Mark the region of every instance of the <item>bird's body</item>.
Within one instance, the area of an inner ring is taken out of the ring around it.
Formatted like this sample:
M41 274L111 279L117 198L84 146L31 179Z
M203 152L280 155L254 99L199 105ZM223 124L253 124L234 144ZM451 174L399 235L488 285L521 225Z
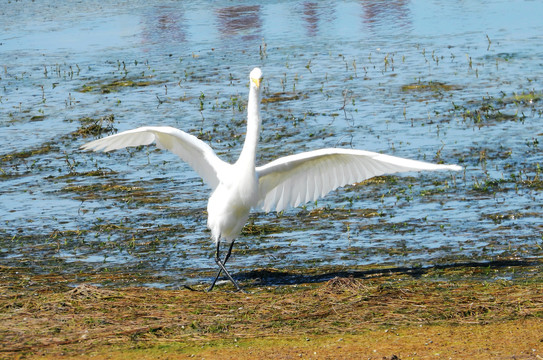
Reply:
M208 202L208 227L211 231L212 237L217 243L222 239L228 243L233 242L239 235L248 218L250 210L257 205L259 185L256 170L256 151L261 127L260 112L260 84L262 77L260 70L255 69L251 74L251 84L248 105L248 118L256 120L248 122L245 142L239 158L233 165L227 164L220 176L219 184L212 194Z
M374 176L408 171L435 170L461 170L458 165L440 165L395 157L363 150L330 148L317 150L283 157L262 166L256 167L256 153L261 126L260 105L262 71L256 67L250 74L250 85L246 139L239 159L233 164L227 163L218 158L210 146L192 135L171 127L141 127L93 141L82 146L84 150L109 151L131 146L148 145L155 141L159 148L170 150L191 166L213 190L208 202L208 220L207 225L217 246L216 261L220 268L219 273L209 290L211 290L223 270L238 290L240 289L224 266L230 255L234 241L239 236L252 208L267 211L279 211L314 200L341 186L365 180ZM221 241L231 245L223 261L219 258L219 250Z
M221 180L218 187L215 189L209 199L207 208L208 216L207 226L211 231L213 239L217 242L221 239L228 243L234 241L240 233L249 216L249 212L256 205L258 198L258 183L254 169L248 171L239 164L234 164Z

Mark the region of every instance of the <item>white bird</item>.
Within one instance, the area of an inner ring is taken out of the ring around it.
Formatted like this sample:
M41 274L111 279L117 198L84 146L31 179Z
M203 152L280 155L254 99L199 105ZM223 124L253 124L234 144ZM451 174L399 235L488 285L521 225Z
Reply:
M157 127L147 126L123 132L90 142L82 146L83 150L108 151L134 146L146 145L156 142L157 148L169 150L186 162L197 172L212 190L207 206L208 216L207 225L216 244L215 260L220 270L208 290L212 290L222 270L238 291L242 290L224 266L232 253L233 244L248 219L251 209L259 209L268 212L273 210L279 211L318 199L336 188L381 175L402 172L429 170L462 170L458 165L441 165L401 158L363 150L334 148L321 149L283 157L262 166L256 166L256 153L261 126L260 112L262 72L258 67L250 72L250 88L249 93L246 138L239 159L232 165L220 159L208 144L194 136L175 128L165 126ZM220 246L221 240L230 246L223 261L220 257Z

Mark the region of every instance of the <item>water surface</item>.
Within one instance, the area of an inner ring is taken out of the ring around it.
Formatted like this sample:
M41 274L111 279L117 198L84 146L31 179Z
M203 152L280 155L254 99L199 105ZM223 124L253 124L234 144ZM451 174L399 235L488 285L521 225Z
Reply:
M215 267L212 257L214 247L205 228L208 191L193 171L173 155L151 147L101 154L79 152L79 145L103 135L79 132L93 125L120 131L144 125L171 125L205 139L225 160L234 161L238 156L244 136L249 70L258 65L265 72L263 120L259 159L260 164L283 155L330 146L358 148L421 160L460 164L466 168L462 173L407 174L340 189L322 200L280 214L256 212L238 244L230 266L235 274L260 268L298 269L355 269L361 266L425 266L458 262L540 257L542 253L542 184L540 179L541 93L543 23L539 20L543 5L533 1L439 1L325 2L284 1L274 4L256 1L228 6L197 1L90 1L71 3L21 1L4 4L0 11L0 171L0 263L9 266L28 266L39 272L124 271L162 276L166 284L207 280Z

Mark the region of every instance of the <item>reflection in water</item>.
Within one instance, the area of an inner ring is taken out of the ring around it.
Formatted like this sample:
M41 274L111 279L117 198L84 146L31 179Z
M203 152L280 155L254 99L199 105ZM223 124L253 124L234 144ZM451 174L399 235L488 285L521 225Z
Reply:
M241 39L245 41L251 40L260 39L262 29L261 10L261 6L257 5L258 6L235 6L217 9L216 13L218 20L218 25L220 33L225 37L230 37L238 35L241 35Z
M267 22L268 27L264 28L263 18L264 14L262 5L253 5L249 6L240 6L218 7L208 12L206 16L202 18L185 10L182 6L152 6L142 17L142 23L141 42L146 45L173 46L191 42L198 38L208 41L218 40L215 35L219 34L220 39L231 39L245 41L261 40L275 31L283 31L271 22ZM397 31L410 26L412 21L409 6L409 0L377 1L361 0L361 7L357 8L343 4L324 4L314 1L305 1L294 7L294 14L299 20L296 27L303 27L306 37L315 38L322 35L329 29L347 28L349 36L354 36L356 24L350 23L344 14L362 18L366 28L379 33L385 30ZM198 29L197 36L191 39L191 34L195 36L194 29ZM338 16L337 13L343 13L344 17ZM205 26L199 21L205 20ZM287 10L282 6L282 12ZM274 16L282 16L278 13Z
M186 32L184 14L179 7L175 8L165 6L151 7L149 11L143 18L142 31L141 33L142 43L147 44L178 44L186 41Z
M318 3L314 2L303 2L303 19L305 22L305 27L307 31L307 35L310 37L314 37L319 35L319 21L322 21L322 17L326 16L328 22L332 22L335 10L332 6L326 5L322 5Z
M304 11L303 9L304 19L306 22L306 27L308 35L312 37L318 34L318 13L317 9L319 4L312 2L305 2L303 5Z
M380 1L368 0L362 0L361 4L364 10L362 16L364 23L368 25L369 28L373 29L388 25L392 26L396 29L398 28L403 29L407 28L411 23L411 18L409 8L409 0L384 0Z

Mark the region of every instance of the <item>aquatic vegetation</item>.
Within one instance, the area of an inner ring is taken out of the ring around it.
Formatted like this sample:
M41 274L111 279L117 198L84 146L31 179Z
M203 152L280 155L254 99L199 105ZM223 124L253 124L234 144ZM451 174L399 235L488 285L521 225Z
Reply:
M58 151L58 147L57 147L52 143L48 142L38 147L32 149L24 150L17 152L6 154L0 156L0 163L6 163L29 158L35 156L45 155L54 152Z
M81 127L72 133L72 138L78 138L80 137L85 138L90 136L97 137L103 134L109 134L114 133L117 129L113 125L115 121L114 115L110 114L99 118L92 118L86 117L79 119L80 124L81 122Z
M458 90L462 90L462 87L458 85L447 84L442 82L436 81L432 81L424 82L418 81L420 82L409 84L403 85L401 88L402 91L407 92L416 92L429 91L438 93L441 92L446 92Z
M522 103L523 104L532 104L535 102L541 101L543 98L543 94L540 92L536 92L532 90L533 91L527 92L529 93L524 92L517 94L514 95L510 98L505 99L505 102L509 102L513 101Z
M534 91L527 93L508 95L502 93L500 97L494 97L492 96L484 97L480 100L471 102L466 105L458 105L453 103L453 114L460 114L464 120L469 120L476 124L482 125L505 121L524 121L527 116L524 112L528 110L534 113L537 111L537 107L541 98L541 94ZM538 109L539 117L542 117L542 110Z
M300 93L292 93L280 92L278 93L270 94L265 97L262 99L262 103L270 103L288 101L297 100L302 96L304 96Z
M116 79L109 81L105 83L101 81L96 81L83 84L81 88L77 90L82 93L93 92L99 92L103 94L107 94L112 92L116 92L124 88L131 87L145 87L158 85L163 84L167 81L160 80L142 79L129 79L123 78L121 79Z

